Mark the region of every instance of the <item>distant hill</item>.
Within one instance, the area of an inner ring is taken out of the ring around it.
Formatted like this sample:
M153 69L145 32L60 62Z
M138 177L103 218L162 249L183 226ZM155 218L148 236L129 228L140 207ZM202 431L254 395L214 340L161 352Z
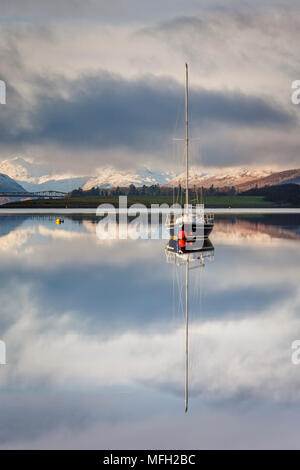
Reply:
M236 187L240 192L249 190L256 187L261 188L265 186L273 186L283 184L300 184L300 169L292 169L294 170L289 170L273 173L271 175L261 178L251 180L244 183L238 184Z
M23 186L26 191L31 191L35 192L40 191L54 190L55 191L70 192L73 190L83 186L86 182L86 178L82 177L73 177L75 178L55 179L50 179L44 182L38 183L32 183L24 181L18 181Z
M19 184L11 178L5 174L0 173L0 192L17 192L21 191L24 192L24 188ZM15 198L5 197L0 197L0 205L10 202L14 202Z
M96 176L90 178L83 187L84 190L88 190L94 187L108 188L120 186L121 187L130 186L130 184L134 184L135 186L140 187L144 185L149 186L158 184L159 185L165 185L174 175L174 173L161 171L155 171L145 168L138 168L135 170L119 170L110 166L99 168L98 167Z
M11 178L5 174L0 173L0 192L5 192L9 191L10 192L14 192L23 191L24 193L24 188L19 184Z
M84 185L90 177L84 176L75 176L71 174L55 174L45 165L41 164L37 164L20 156L19 156L0 162L0 172L8 175L18 183L27 191L31 191L54 190L66 192L70 191Z
M189 180L190 186L209 188L213 185L215 188L232 187L236 187L244 183L271 175L273 170L269 169L265 169L259 170L251 168L233 168L221 169L216 172L203 173L197 168L191 168L189 174ZM170 181L169 181L168 185L185 185L185 172L177 176Z
M271 186L281 184L300 184L300 169L284 170L286 171L275 172L270 169L257 170L255 169L237 169L227 170L212 174L199 173L196 169L191 169L189 181L190 186L202 186L209 189L212 185L216 189L234 186L238 192L243 192L256 187ZM185 182L185 174L183 173L170 181L167 185L175 185L180 184L184 186Z

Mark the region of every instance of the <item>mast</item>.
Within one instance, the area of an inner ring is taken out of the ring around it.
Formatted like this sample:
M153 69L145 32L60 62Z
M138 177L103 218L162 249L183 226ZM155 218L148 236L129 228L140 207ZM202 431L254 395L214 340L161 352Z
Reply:
M189 258L187 258L186 265L186 289L185 293L186 315L186 326L185 347L185 412L189 411L188 410L188 357L189 350L188 345L189 347L188 338L188 324L189 318L188 314L189 304Z
M188 323L189 293L189 258L187 258L186 267L186 290L185 294L186 312L186 327L185 350L185 412L189 411L188 410L188 348ZM186 62L185 67L186 74L185 81L185 110L186 132L185 140L186 148L186 209L188 209L189 199L189 138L188 115L189 111L188 94L188 65Z
M189 193L188 195L189 187L188 189L189 183L189 171L188 167L189 163L189 138L188 117L189 110L188 95L188 65L186 62L185 67L186 74L185 81L185 109L186 131L185 141L186 153L186 206L188 206L189 202Z

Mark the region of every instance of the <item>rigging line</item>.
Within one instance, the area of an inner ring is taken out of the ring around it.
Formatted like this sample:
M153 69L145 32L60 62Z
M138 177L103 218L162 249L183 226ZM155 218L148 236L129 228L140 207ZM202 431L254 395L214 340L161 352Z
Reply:
M187 258L186 264L186 268L185 272L186 276L185 289L185 318L186 324L185 345L185 412L189 411L188 410L189 385L189 369L188 371L189 363L189 258Z
M179 316L181 312L182 317L183 315L184 310L183 305L183 297L182 293L183 289L183 284L184 283L180 282L180 266L175 265L176 279L177 283L178 299L178 308L177 312Z
M195 375L195 371L197 367L197 347L198 343L194 341L194 336L190 332L190 384L193 384L193 379ZM194 293L195 308L195 312L197 312L197 306L199 298L199 295L201 291L201 284L200 280L202 275L202 266L199 266L199 268L195 274ZM192 321L190 322L191 326L190 331L193 331L192 325L197 327L197 316L193 315ZM200 309L201 313L201 304L199 301Z
M189 365L190 369L190 387L193 382L193 378L195 377L195 373L198 364L197 359L197 350L198 342L195 342L192 334L191 334L193 330L192 326L197 327L197 313L196 316L194 315L190 322L191 326L190 331L191 331L190 336L190 361ZM195 275L194 282L195 291L194 289L195 294L194 298L195 302L195 314L197 311L197 305L199 309L199 316L201 320L201 308L202 304L201 300L202 290L202 285L203 267L201 263Z
M190 153L190 167L192 167L194 163L195 158L194 157L194 146L192 140L193 142L193 117L192 98L192 88L193 87L189 86L189 132Z
M196 289L195 278L197 273L193 272L196 270L192 270L189 274L190 283L191 287L191 291L189 295L189 310L188 314L189 318L189 380L191 384L192 373L193 367L193 361L194 353L193 355L194 347L193 337L192 335L194 320L194 311L195 295Z
M191 136L190 141L192 145L191 146L193 150L193 161L196 166L198 166L201 162L201 157L198 161L197 155L198 157L197 142L203 140L199 137L192 137L195 133L194 118L194 114L193 101L192 97L193 91L192 87L190 87L190 93L189 91L190 97L190 125L190 130ZM201 155L201 152L199 152L199 155ZM200 145L198 143L199 147L200 149Z
M183 161L182 144L179 144L178 141L175 145L175 150L176 150L175 154L176 162L176 174L179 175L181 174L183 166ZM177 200L178 204L180 201L181 195L181 191L179 188L179 181L177 184L178 197Z
M200 272L199 293L199 305L200 313L199 311L200 321L201 319L202 304L203 294L202 296L203 291L202 286L203 281L202 276L202 269Z
M183 319L185 316L184 296L184 283L182 279L182 265L180 268L180 273L181 277L180 281L181 291L181 300L180 304L181 308L181 314Z
M179 119L180 111L182 109L182 105L183 99L181 98L183 97L179 98L177 108L177 114L174 128L173 129L173 139L175 139L175 136L177 131Z
M180 146L176 146L177 151L179 149L179 152L174 152L176 155L176 159L175 157L176 163L176 173L179 174L180 174L183 167L183 162L184 152L182 152L182 148L180 148L178 147ZM177 111L176 124L175 124L173 136L174 136L175 132L177 132L178 125L179 121L179 117L181 109L184 109L183 103L185 100L185 95L183 95L179 100L179 105L177 109Z
M173 268L172 271L172 319L176 318L175 317L174 310L175 305L174 300L174 289L175 291L174 286L174 267L171 268Z
M193 284L193 296L196 300L197 298L198 291L197 286L198 288L197 283L197 279L194 279L195 282ZM194 271L197 271L201 268L198 268ZM197 278L197 275L195 275L195 278Z
M179 98L177 109L177 114L175 124L173 131L173 144L175 144L174 140L177 132L179 120L180 112L183 106L182 101L183 103L183 97ZM178 160L176 157L177 162L176 160L177 165L176 172L178 175L179 164ZM178 155L177 156L178 158Z
M185 157L182 143L177 142L176 149L177 150L176 157L176 166L177 164L176 172L178 175L182 174L184 166Z
M191 144L192 149L195 149L191 152L192 154L192 161L196 167L202 167L202 155L201 146L202 138L197 138L191 137L190 142L196 146L192 145ZM194 120L194 112L192 95L193 93L193 89L194 88L190 87L190 118L191 126L190 124L191 131L191 135L194 135L195 131L195 126L193 126ZM198 141L198 146L197 144Z
M191 303L191 307L190 322L191 326L196 323L195 318L195 314L198 297L198 291L199 293L198 284L198 275L199 277L198 271L201 270L201 266L197 267L193 272L192 278L193 280L193 289ZM194 343L192 334L190 336L191 350L192 352ZM197 319L197 314L196 317ZM192 332L192 327L191 330Z
M176 317L175 300L175 285L176 277L175 273L176 267L177 266L173 265L172 287L172 305L173 321L175 322Z

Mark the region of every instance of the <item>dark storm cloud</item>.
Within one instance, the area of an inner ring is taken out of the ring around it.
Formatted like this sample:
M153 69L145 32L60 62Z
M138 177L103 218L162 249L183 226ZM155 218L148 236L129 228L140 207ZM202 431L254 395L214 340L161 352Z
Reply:
M154 150L171 137L176 119L176 115L183 115L180 104L183 105L184 91L182 86L168 78L145 77L135 81L131 81L105 73L92 76L86 76L73 81L59 79L55 81L39 79L36 84L44 92L37 95L35 105L31 107L22 103L19 95L15 90L11 90L13 109L8 105L6 116L1 115L0 134L3 144L41 144L50 143L61 147L89 149L94 148L104 149L122 147L140 151ZM219 124L241 128L287 128L294 125L294 117L274 103L265 98L227 91L219 92L202 89L191 89L193 124L201 126Z

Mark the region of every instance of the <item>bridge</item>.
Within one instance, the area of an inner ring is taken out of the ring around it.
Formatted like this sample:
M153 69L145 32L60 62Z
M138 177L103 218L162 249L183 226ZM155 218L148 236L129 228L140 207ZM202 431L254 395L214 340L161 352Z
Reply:
M59 191L49 190L48 191L28 192L25 191L21 192L11 192L9 191L5 192L1 192L0 190L0 199L1 197L22 198L30 198L30 199L34 198L53 199L57 199L66 197L68 193Z

